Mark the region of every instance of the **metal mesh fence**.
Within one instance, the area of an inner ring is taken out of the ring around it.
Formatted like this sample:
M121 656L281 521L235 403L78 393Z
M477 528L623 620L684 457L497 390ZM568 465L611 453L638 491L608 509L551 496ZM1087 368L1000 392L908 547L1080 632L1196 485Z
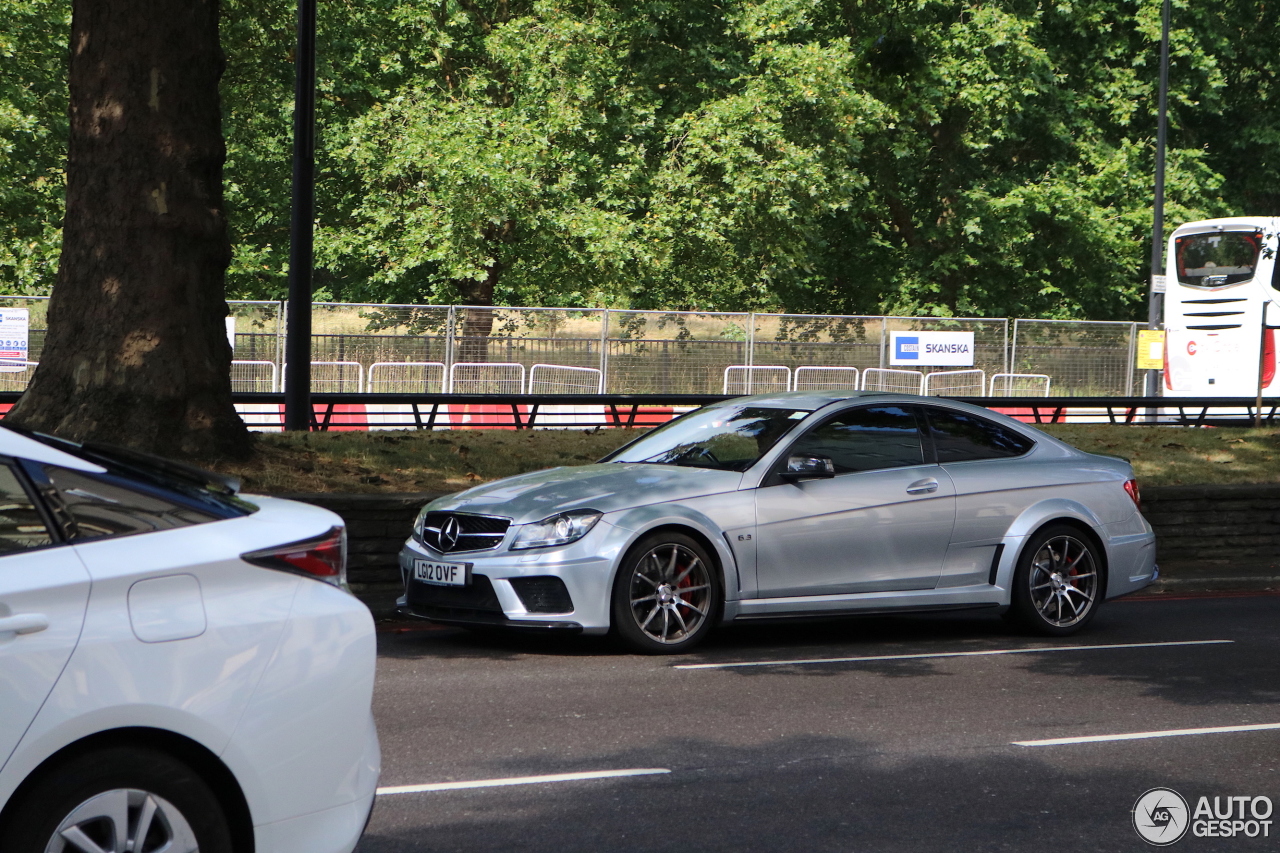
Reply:
M370 365L365 389L371 393L440 393L444 391L446 383L446 365L442 362L381 362Z
M530 369L528 377L528 392L532 394L601 393L603 389L603 373L596 368L543 364L535 364Z
M922 394L924 374L920 371L885 368L869 368L863 372L862 385L862 390L915 394Z
M450 367L448 389L451 393L468 394L518 394L525 392L525 369L523 364L515 363L455 363Z
M1006 396L1016 396L1045 397L1049 396L1051 388L1051 377L1043 374L996 374L991 377L988 395L993 397Z
M1019 320L1014 321L1010 373L1050 375L1055 394L1065 396L1126 396L1141 394L1141 378L1135 375L1134 364L1137 323L1126 322Z
M807 390L855 390L859 388L860 371L853 367L824 367L802 366L796 368L793 380L793 389L798 391Z
M1069 395L1125 395L1141 393L1141 378L1133 367L1137 324L1126 322L1014 320L995 319L801 315L615 310L319 303L312 310L313 391L444 392L454 364L520 365L528 382L518 389L544 393L759 393L784 389L809 390L867 387L917 391L912 378L866 371L889 369L889 334L895 331L972 331L975 339L975 369L992 378L987 393L1014 396L1053 393ZM234 390L280 390L283 385L283 345L287 319L279 301L230 301ZM28 361L39 362L47 327L48 297L2 297L0 307L29 310ZM513 370L480 370L461 376L462 388L478 393L516 392ZM928 379L930 393L961 395L982 393L954 378ZM33 370L25 368L0 374L0 389L23 391ZM926 375L953 371L926 367Z
M253 360L233 360L231 364L231 387L233 392L276 392L280 390L277 365L273 361Z
M757 394L791 391L791 369L784 366L761 366L733 365L725 369L722 394Z
M722 393L725 368L747 363L750 314L686 312L609 311L608 316L606 362L606 390L611 393Z
M933 371L924 376L923 393L927 396L968 396L977 397L984 396L986 391L986 375L981 369L969 370Z
M757 314L752 317L751 364L784 365L794 371L804 368L853 368L884 367L884 325L882 317L803 315L777 315Z

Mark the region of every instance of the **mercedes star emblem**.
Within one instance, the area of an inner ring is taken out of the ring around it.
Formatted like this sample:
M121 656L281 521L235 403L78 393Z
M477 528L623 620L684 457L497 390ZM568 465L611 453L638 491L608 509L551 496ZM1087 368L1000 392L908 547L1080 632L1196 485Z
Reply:
M442 525L439 532L439 538L440 550L443 552L451 551L456 545L461 532L460 525L456 517L450 516Z

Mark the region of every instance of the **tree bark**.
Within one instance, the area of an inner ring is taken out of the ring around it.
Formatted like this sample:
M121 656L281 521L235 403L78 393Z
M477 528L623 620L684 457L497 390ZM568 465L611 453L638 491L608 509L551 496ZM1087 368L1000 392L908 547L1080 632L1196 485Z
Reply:
M225 63L218 41L218 0L74 0L70 60L70 131L63 247L50 305L48 337L31 385L7 419L21 425L78 440L100 440L165 454L200 457L242 456L250 450L249 434L231 403L224 275L231 254L222 199L223 144L218 84Z
M496 284L507 266L499 259L502 245L515 241L516 226L514 220L506 220L501 224L487 226L483 232L484 239L493 245L494 260L485 270L485 278L478 280L458 280L456 284L467 306L486 306L480 309L468 308L463 310L462 327L458 340L458 353L456 361L467 363L482 363L488 361L488 346L494 320L492 308Z

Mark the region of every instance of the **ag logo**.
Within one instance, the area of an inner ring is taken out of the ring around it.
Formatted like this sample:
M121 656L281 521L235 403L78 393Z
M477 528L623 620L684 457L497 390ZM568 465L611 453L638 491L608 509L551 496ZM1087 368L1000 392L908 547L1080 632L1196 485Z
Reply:
M1170 788L1154 788L1144 793L1136 802L1132 814L1134 828L1145 841L1156 846L1168 846L1178 841L1186 834L1189 824L1189 813L1185 799Z

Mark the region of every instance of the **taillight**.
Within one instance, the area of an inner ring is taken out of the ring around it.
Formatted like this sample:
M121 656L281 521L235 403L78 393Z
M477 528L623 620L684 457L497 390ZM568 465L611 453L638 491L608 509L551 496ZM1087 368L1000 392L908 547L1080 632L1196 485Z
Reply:
M1136 479L1129 479L1124 484L1124 489L1134 503L1136 508L1141 510L1140 493L1138 483Z
M1273 328L1264 329L1263 342L1262 387L1268 387L1272 382L1276 374L1275 338Z
M258 566L301 574L346 589L346 559L347 553L346 531L344 527L333 527L320 537L296 542L243 554L241 558L247 562Z

